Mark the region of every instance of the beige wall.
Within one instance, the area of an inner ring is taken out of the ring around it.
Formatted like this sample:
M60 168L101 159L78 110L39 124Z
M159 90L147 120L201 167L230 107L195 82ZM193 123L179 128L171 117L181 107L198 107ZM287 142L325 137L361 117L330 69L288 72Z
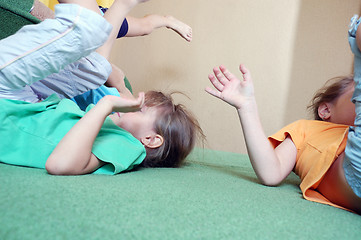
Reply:
M182 102L191 109L199 120L208 140L206 148L217 150L246 153L244 142L238 118L235 109L205 93L203 88L210 85L207 76L215 65L223 64L239 76L237 67L241 63L246 64L251 71L254 80L259 110L266 135L270 135L285 125L297 119L308 117L305 108L314 92L318 88L329 78L351 72L352 56L348 46L347 37L348 22L353 13L360 13L361 5L360 0L264 0L260 1L250 0L162 0L153 0L136 7L129 15L139 17L151 13L174 15L193 27L193 41L188 43L168 29L156 30L151 36L122 39L117 42L111 58L113 62L122 68L131 82L135 92L157 89L164 91L180 90L192 98L176 97L177 101Z

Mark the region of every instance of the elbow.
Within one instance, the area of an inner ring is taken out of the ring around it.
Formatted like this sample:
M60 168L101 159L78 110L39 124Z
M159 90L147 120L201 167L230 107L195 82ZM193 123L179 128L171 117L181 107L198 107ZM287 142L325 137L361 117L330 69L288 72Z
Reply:
M49 157L46 162L45 167L46 170L49 174L54 175L71 175L71 174L68 168L62 164L61 163L61 159L57 159L53 157Z
M48 158L48 159L45 165L45 168L48 173L52 175L63 175L59 169L59 167L54 162L52 159Z
M269 187L276 187L280 185L280 182L275 183L277 182L267 182L261 181L262 184Z
M282 180L273 178L260 178L259 176L259 179L261 183L262 184L266 186L273 187L279 186L282 182Z

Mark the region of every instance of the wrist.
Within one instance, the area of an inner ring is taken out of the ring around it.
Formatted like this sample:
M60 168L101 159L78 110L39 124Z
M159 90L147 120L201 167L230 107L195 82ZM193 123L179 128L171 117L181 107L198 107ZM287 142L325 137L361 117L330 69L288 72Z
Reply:
M97 103L95 107L101 109L102 112L106 115L112 114L114 106L112 100L111 102L111 97L110 95L106 95Z
M254 98L250 98L245 101L244 101L236 106L237 111L240 113L255 112L253 111L257 110L257 104L255 99Z

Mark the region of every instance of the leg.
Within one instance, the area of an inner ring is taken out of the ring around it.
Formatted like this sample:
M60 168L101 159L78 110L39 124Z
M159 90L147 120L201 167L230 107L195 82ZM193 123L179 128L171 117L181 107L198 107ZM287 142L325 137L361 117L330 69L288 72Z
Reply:
M95 89L104 84L113 70L109 62L102 56L95 52L94 52L74 63L67 65L64 69L57 73L52 74L44 79L33 83L30 87L40 99L44 99L55 93L61 98L71 98L84 93L91 89Z
M61 98L72 98L87 92L92 89L96 89L110 79L113 84L116 83L116 85L112 86L122 90L127 90L124 85L124 76L119 76L119 69L112 69L110 65L103 56L99 55L100 50L74 63L69 65L63 70L58 73L53 74L42 80L32 84L31 88L40 99L44 99L54 93L55 93ZM122 18L119 11L117 11L116 21ZM121 3L126 6L130 5L127 1L121 0ZM119 9L120 6L114 5L113 8ZM98 8L97 12L100 12Z
M89 104L95 104L102 98L107 95L121 96L120 94L129 98L133 97L132 92L131 86L125 84L129 83L124 74L119 68L112 64L112 72L109 76L107 82L102 86L96 89L90 90L86 92L71 99L76 102L80 109L85 110Z
M352 27L349 32L349 41L351 49L354 54L354 73L355 89L354 94L352 100L355 104L356 118L355 117L354 127L351 127L348 136L347 145L345 151L345 157L343 165L345 176L348 183L356 195L361 198L361 54L359 46L361 42L361 28L357 26L359 26L360 20L353 22L355 23Z
M348 183L352 189L355 194L361 199L361 124L360 126L361 120L361 102L357 101L356 104L356 112L357 114L355 122L355 126L350 128L348 135L347 143L345 151L345 156L343 166L345 177Z
M112 64L112 72L109 76L106 82L105 81L105 86L108 87L117 89L118 93L122 94L124 96L131 97L133 96L131 92L128 88L125 83L125 75L123 71L118 67L116 65Z
M108 38L111 27L101 16L90 11L73 4L60 4L56 6L56 18L47 20L38 24L25 26L17 33L7 38L0 41L0 89L5 90L21 89L25 86L42 79L51 74L60 70L70 63L74 62L84 56L86 56L104 43Z
M55 15L53 11L44 4L38 0L35 0L34 3L33 8L30 12L30 14L34 16L40 20L42 21L49 18L55 18Z

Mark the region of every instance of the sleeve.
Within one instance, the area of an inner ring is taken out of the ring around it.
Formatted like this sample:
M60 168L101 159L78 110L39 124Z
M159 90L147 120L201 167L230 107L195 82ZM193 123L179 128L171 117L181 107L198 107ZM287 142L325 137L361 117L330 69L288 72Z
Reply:
M125 18L118 33L117 38L121 38L125 36L128 32L129 26L126 18Z
M125 18L122 24L118 33L117 38L121 38L125 36L128 32L129 27L128 24L127 19ZM99 8L101 11L103 15L104 15L104 14L108 9L109 8L105 8L101 6L99 6Z
M93 173L98 174L106 174L111 175L130 170L141 163L144 159L146 155L145 149L141 142L136 139L128 132L120 128L113 123L110 119L106 119L106 120L95 141L93 146L92 153L99 159L107 164L98 169Z
M107 95L120 96L120 95L116 88L111 88L103 85L99 87L100 88L90 90L86 92L71 99L72 100L77 103L77 104L80 108L80 109L84 110L91 104L97 104L103 97Z
M274 134L268 137L268 139L273 147L274 148L275 148L281 143L289 136L292 140L296 146L298 148L303 140L304 136L303 132L305 121L303 120L299 120L297 121L292 123L286 126Z

